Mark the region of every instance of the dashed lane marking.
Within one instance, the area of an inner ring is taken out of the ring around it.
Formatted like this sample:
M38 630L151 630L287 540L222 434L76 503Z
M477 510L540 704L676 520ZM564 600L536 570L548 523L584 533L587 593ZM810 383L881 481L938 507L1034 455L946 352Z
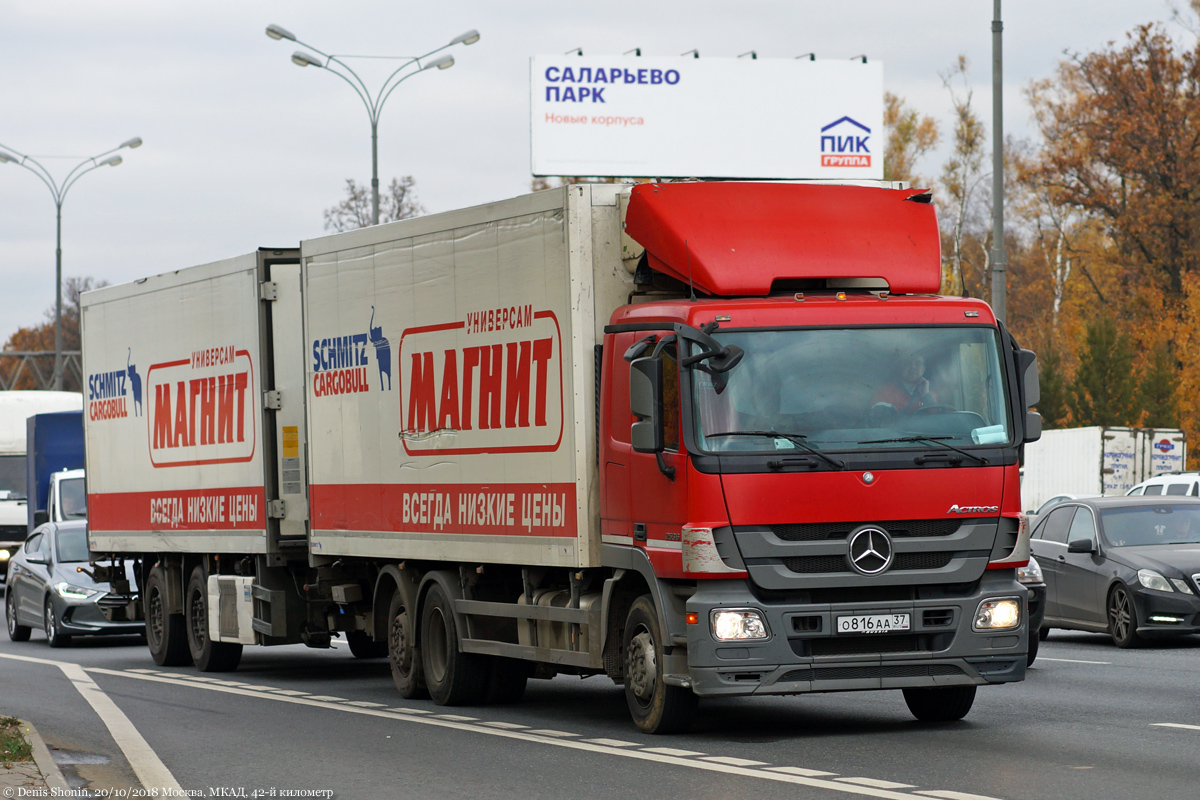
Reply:
M918 787L912 785L895 782L863 777L839 777L834 780L842 782L884 789L913 789Z
M530 726L498 721L486 721L481 723L481 724L497 728L512 730L528 730Z
M1111 665L1113 662L1103 661L1097 661L1073 659L1043 657L1039 660L1044 661L1067 663L1087 664L1094 665Z
M1164 727L1200 731L1200 726L1187 724L1173 723L1152 723L1151 727Z
M916 794L937 798L944 800L997 800L997 798L974 794L951 791L922 791L918 790Z
M755 760L726 756L707 756L700 759L706 761L734 766L751 767L756 767L767 766L769 762L764 762Z
M384 704L364 701L349 701L350 705L366 708L382 708L387 706Z
M914 800L915 795L872 784L905 785L865 778L858 783L825 779L826 773L794 767L756 767L740 766L697 758L705 753L669 748L641 748L603 744L576 738L578 734L548 730L514 730L478 722L465 722L438 718L428 712L407 708L381 709L356 707L341 699L330 702L321 696L292 697L213 683L198 683L163 675L152 675L100 668L89 668L87 672L223 693L376 717L414 724L427 725L539 744L658 763L678 767L803 786L884 800ZM978 795L925 792L928 797L941 797L947 800L997 800Z
M605 738L596 738L594 739L585 739L584 741L596 744L613 747L635 747L639 746L637 743Z
M434 718L456 721L478 721L478 718L467 716L448 714L437 714ZM358 703L352 703L352 705L361 705ZM362 706L366 708L371 706Z

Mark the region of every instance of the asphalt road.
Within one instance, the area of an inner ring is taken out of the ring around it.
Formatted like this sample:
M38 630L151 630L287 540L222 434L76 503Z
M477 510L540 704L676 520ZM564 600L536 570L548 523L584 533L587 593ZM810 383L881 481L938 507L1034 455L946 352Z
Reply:
M705 701L693 731L685 736L653 737L639 733L628 720L621 689L604 677L531 681L523 702L508 706L441 708L428 701L405 701L393 691L386 661L356 661L346 649L247 648L237 673L201 674L191 668L157 668L137 639L79 639L69 648L51 650L38 631L28 643L15 644L0 634L0 712L28 719L37 726L73 786L99 793L139 787L138 776L100 717L55 662L78 663L128 720L182 787L208 797L290 790L330 790L336 798L601 798L622 797L757 798L938 797L946 800L1052 798L1056 800L1196 796L1200 759L1200 637L1177 640L1134 651L1117 650L1105 636L1054 632L1024 684L981 688L971 714L963 722L929 727L913 721L898 691Z

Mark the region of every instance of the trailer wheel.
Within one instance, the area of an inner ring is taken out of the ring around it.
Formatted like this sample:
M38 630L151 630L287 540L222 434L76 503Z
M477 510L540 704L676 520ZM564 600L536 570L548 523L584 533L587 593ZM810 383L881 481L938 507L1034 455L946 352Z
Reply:
M492 661L485 698L487 704L511 704L519 702L522 698L529 678L532 674L533 662L503 657L494 657Z
M47 597L44 609L44 628L49 646L53 648L59 648L68 646L72 639L71 635L63 633L51 598Z
M144 596L146 624L145 631L148 648L156 664L160 666L186 666L192 662L186 639L184 615L169 613L167 577L166 572L161 566L155 566L148 574Z
M921 722L948 722L960 720L965 717L972 707L976 692L976 686L956 686L935 688L903 688L904 699L911 713Z
M689 727L698 704L698 698L691 689L665 684L663 638L654 604L650 595L642 595L631 605L626 621L622 645L625 669L625 696L633 720L640 729L648 733L671 733L683 731Z
M31 627L22 625L18 622L15 604L15 591L10 585L6 590L6 601L5 605L7 629L9 637L13 642L23 642L29 640L31 633Z
M487 689L489 666L485 658L477 654L460 652L459 637L451 603L440 586L434 583L427 592L421 611L420 652L426 686L434 702L440 705L458 705L478 703L483 700Z
M185 600L186 628L186 637L188 649L195 664L201 672L222 672L235 670L241 658L243 646L239 643L215 642L210 639L208 631L207 594L207 583L205 571L201 565L194 569L188 585Z
M386 642L377 641L368 636L365 631L359 630L346 632L347 643L352 654L359 659L369 659L386 657L388 653L388 646Z
M412 610L406 606L403 593L397 589L391 600L388 614L389 624L388 655L394 683L399 694L406 699L422 698L428 696L422 672L420 651L416 644L413 625L414 617Z

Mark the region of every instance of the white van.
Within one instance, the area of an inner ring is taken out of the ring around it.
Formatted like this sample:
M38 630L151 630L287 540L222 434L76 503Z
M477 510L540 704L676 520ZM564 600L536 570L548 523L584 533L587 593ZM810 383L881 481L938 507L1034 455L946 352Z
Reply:
M1145 495L1200 496L1200 472L1176 472L1159 474L1136 485L1127 492L1128 496Z

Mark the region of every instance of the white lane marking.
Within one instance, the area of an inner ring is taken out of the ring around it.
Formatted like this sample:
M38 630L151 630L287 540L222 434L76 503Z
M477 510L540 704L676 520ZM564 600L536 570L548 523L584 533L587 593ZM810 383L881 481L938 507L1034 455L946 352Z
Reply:
M907 784L863 777L839 777L834 780L848 783L884 789L913 789L917 786Z
M568 732L549 729L534 729L529 731L530 734L537 735L555 737L566 738L577 737L579 734Z
M930 797L941 798L944 800L997 800L997 798L974 794L951 791L917 791L916 794L925 795Z
M1072 663L1096 665L1111 665L1113 662L1103 661L1096 661L1072 659L1057 658L1043 657L1039 660L1046 661L1068 663Z
M116 704L103 692L81 666L73 663L60 663L59 667L104 723L145 790L167 793L177 792L182 794L182 788L146 741Z
M457 721L478 721L478 718L467 716L448 714L442 714L438 715L435 715L436 718ZM351 705L358 705L364 707L376 707L382 704L371 704L370 706L366 706L360 703L351 703Z
M348 704L360 707L369 708L382 708L387 706L384 704L365 701L350 701Z
M427 725L576 750L616 756L686 768L803 786L887 800L913 800L912 794L806 776L776 768L758 769L726 765L650 752L654 749L625 749L590 743L584 740L535 735L532 731L503 730L481 724L437 719L431 716L415 717L393 713L411 709L367 709L316 700L311 697L289 697L212 684L200 684L157 675L146 675L102 668L89 668L88 672L145 681L190 687L197 690L214 691L347 713L352 713L417 724Z
M158 674L156 670L142 669L131 669L127 671L145 674Z
M420 715L427 714L432 714L433 712L425 710L402 707L395 707L386 709L391 712L397 712L407 714L416 714Z
M1165 727L1200 731L1200 726L1194 725L1175 723L1152 723L1151 727Z
M794 767L766 767L769 771L801 776L810 777L835 776L837 773Z
M587 739L583 741L606 746L615 747L638 747L637 743L605 738L597 738L593 739Z
M348 702L343 698L324 695L311 695L310 699L334 703L343 703Z
M692 757L706 755L701 752L665 747L654 747L650 748L643 748L644 752L676 757Z
M749 767L754 766L766 766L768 762L725 756L709 756L701 758L701 760L735 766Z
M300 696L310 696L309 693L293 690L273 688L266 689L267 690L280 695L299 697Z
M530 726L498 721L486 721L481 723L481 724L497 728L513 730L528 730Z

